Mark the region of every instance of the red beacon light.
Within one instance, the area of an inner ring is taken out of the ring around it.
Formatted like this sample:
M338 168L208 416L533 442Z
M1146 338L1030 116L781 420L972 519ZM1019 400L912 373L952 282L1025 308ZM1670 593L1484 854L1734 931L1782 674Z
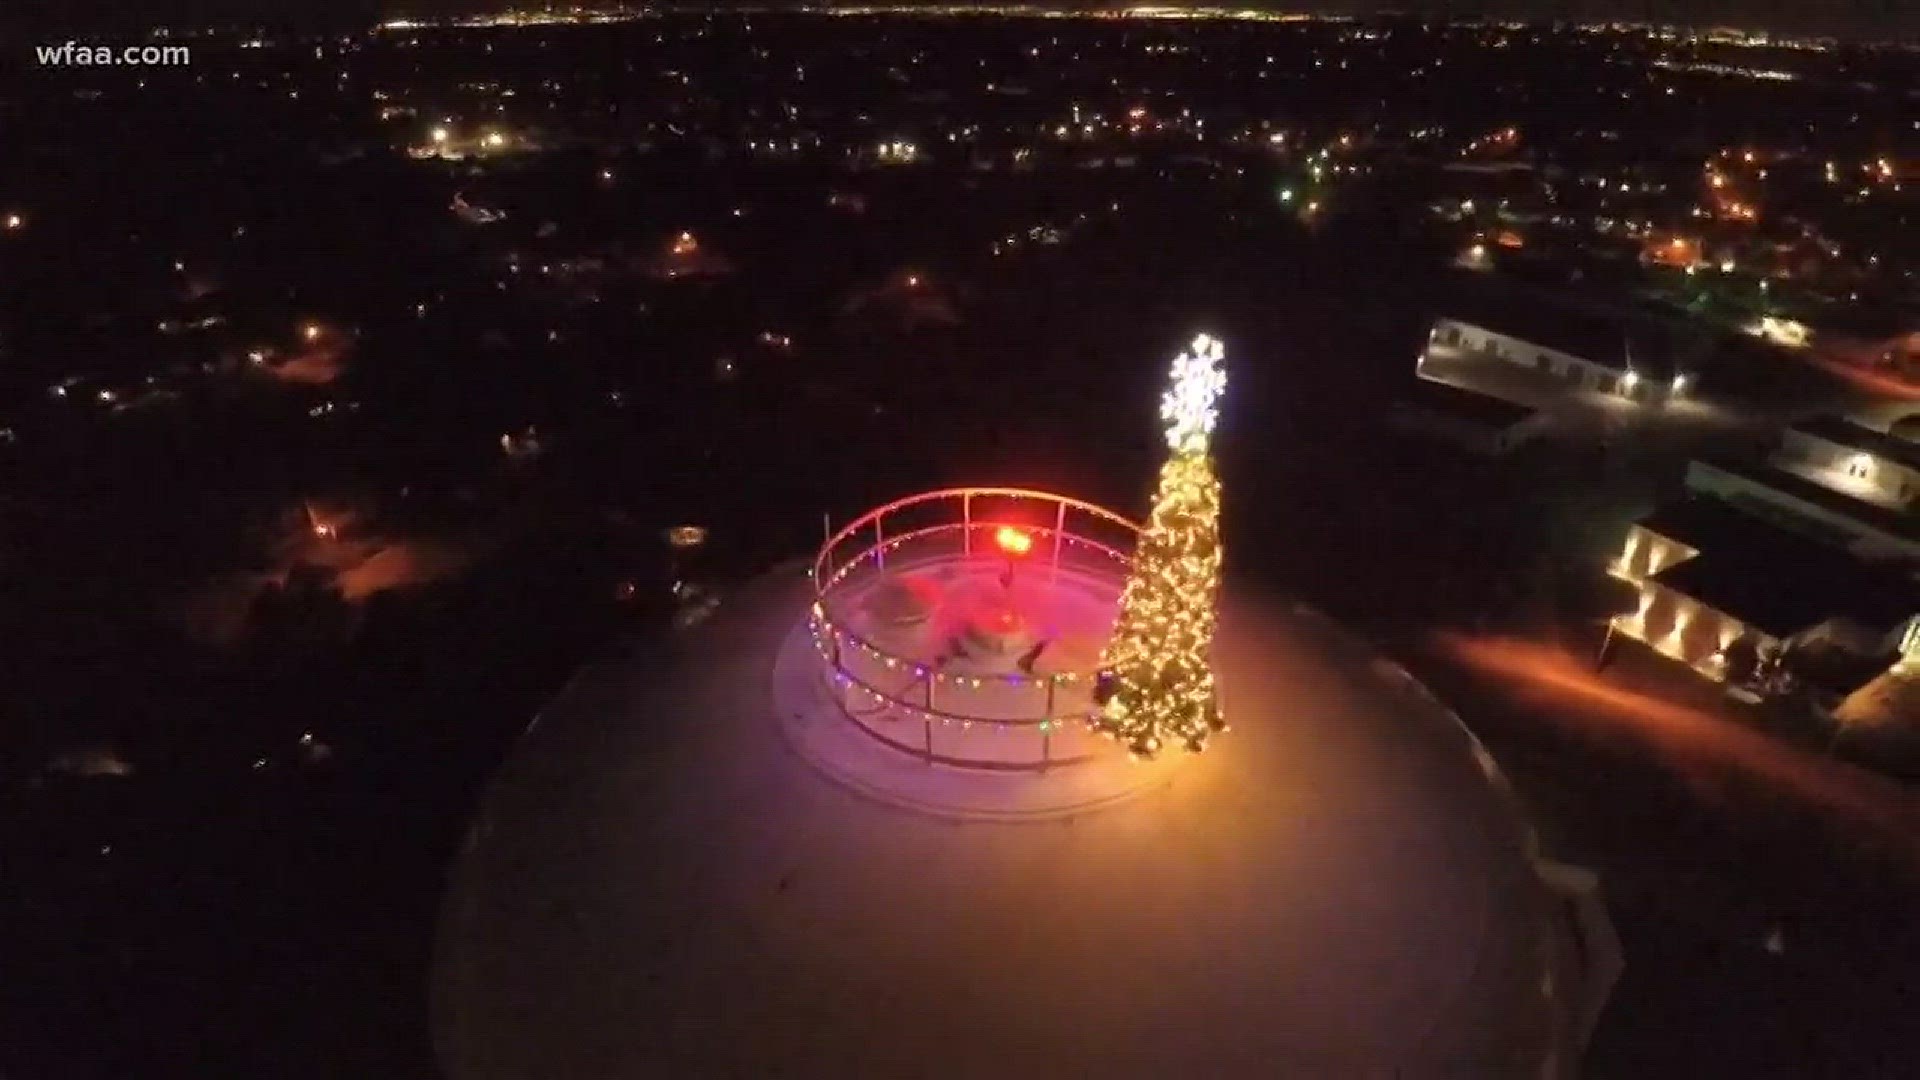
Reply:
M1005 558L1005 564L1000 576L1000 583L1003 590L1010 592L1013 586L1016 563L1031 551L1033 540L1027 531L1008 525L1002 525L997 528L994 534L995 543Z

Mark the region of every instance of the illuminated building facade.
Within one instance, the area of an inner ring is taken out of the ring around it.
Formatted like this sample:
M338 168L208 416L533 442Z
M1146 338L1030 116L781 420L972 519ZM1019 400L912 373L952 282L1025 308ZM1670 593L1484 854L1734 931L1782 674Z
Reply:
M1663 506L1631 527L1608 572L1638 590L1633 609L1614 617L1610 628L1716 681L1769 689L1769 674L1787 654L1819 653L1841 658L1850 675L1824 686L1842 697L1893 663L1919 623L1920 592L1907 577L1883 565L1866 561L1724 499L1696 496Z
M1892 509L1906 509L1920 496L1920 446L1839 418L1821 417L1800 423L1784 431L1781 445L1771 458L1773 464L1846 495Z
M1430 331L1427 350L1420 357L1415 369L1424 375L1430 356L1438 349L1489 358L1527 370L1569 389L1595 391L1638 401L1660 401L1686 392L1686 377L1647 370L1645 365L1637 366L1628 357L1624 337L1618 360L1592 359L1450 318L1438 320Z

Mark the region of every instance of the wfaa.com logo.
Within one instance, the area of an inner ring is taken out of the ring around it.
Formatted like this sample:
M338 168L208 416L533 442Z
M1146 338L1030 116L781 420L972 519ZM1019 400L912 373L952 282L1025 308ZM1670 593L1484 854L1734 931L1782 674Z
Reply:
M191 63L191 51L187 45L141 45L115 46L68 41L63 43L36 46L36 55L41 66L57 67L170 66L183 66Z

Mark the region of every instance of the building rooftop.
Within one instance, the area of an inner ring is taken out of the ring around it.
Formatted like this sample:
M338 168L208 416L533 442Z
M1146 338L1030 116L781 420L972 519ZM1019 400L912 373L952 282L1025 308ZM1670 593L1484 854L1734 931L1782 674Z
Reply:
M1698 458L1690 464L1688 484L1694 486L1694 468L1714 470L1778 492L1793 500L1814 506L1829 514L1848 518L1875 532L1920 545L1920 521L1907 514L1855 498L1768 463L1727 456ZM1798 531L1823 533L1838 542L1845 541L1831 525L1823 527L1816 521L1808 521Z
M1737 544L1743 535L1757 524L1776 529L1781 528L1723 499L1705 495L1691 495L1662 503L1638 522L1643 528L1702 552Z
M1698 496L1662 505L1640 523L1643 527L1701 551L1656 575L1652 580L1771 635L1784 638L1839 616L1867 627L1891 629L1920 610L1920 588L1894 569L1865 561L1718 498Z
M1858 450L1920 472L1920 445L1867 427L1848 419L1835 416L1822 416L1796 423L1791 430L1834 444Z
M1396 404L1477 422L1500 428L1511 428L1535 415L1534 409L1497 397L1427 378L1418 378L1396 395Z
M854 729L823 688L805 620L812 586L791 564L746 588L666 656L590 668L542 713L494 783L451 880L433 976L434 1039L446 1074L459 1080L552 1075L964 1075L1015 1074L1240 1077L1295 1070L1565 1074L1578 1047L1573 1012L1599 954L1535 870L1530 834L1479 749L1446 709L1357 640L1317 615L1229 595L1216 660L1235 726L1215 750L1179 761L1176 781L1065 820L945 820L847 788L782 732ZM894 767L923 785L1012 782L938 768L901 753ZM856 733L850 752L896 753Z
M1549 304L1531 296L1479 297L1452 304L1446 318L1564 353L1619 371L1627 370L1630 355L1633 369L1650 378L1672 377L1672 344L1667 331L1650 322Z

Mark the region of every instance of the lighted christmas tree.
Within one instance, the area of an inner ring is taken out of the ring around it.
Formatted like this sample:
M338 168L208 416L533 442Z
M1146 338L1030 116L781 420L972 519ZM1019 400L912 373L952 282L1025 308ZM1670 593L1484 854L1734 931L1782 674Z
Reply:
M1102 708L1093 721L1097 729L1125 743L1134 754L1149 758L1173 742L1199 752L1210 735L1226 727L1217 702L1210 650L1216 627L1221 548L1219 536L1220 487L1210 455L1210 438L1217 418L1216 403L1225 386L1223 343L1203 333L1173 363L1171 384L1160 409L1171 454L1161 471L1150 517L1140 538L1123 591L1114 632L1102 654L1095 700Z

